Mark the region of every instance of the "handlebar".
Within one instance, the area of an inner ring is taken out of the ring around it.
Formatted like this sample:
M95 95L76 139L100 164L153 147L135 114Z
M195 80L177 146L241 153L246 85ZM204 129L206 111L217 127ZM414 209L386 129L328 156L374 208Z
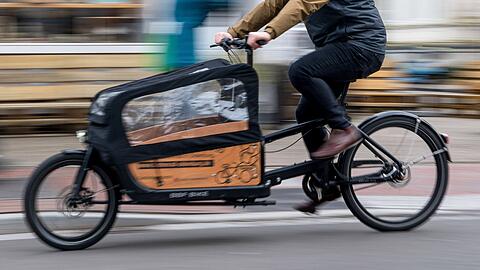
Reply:
M217 47L222 47L225 52L229 53L230 50L235 49L243 49L246 51L247 57L247 63L251 66L253 66L253 52L252 48L248 45L247 40L248 40L248 36L242 39L235 39L231 40L226 38L221 41L220 44L216 44L210 45L210 48ZM262 40L260 40L256 42L256 43L261 46L265 45L269 42Z
M240 39L235 39L231 40L226 38L222 40L220 44L216 44L210 45L210 48L217 47L221 47L227 52L232 49L240 49L251 50L251 48L248 44L247 42L248 38L248 35L246 38ZM262 40L260 40L256 42L256 43L261 46L265 45L269 42Z

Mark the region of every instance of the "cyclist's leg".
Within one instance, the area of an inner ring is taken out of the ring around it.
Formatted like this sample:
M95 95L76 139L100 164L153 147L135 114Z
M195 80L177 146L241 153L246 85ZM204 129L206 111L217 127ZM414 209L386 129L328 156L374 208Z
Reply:
M332 45L312 53L303 57L291 66L289 73L292 83L302 94L302 99L297 110L297 119L298 117L298 110L303 113L301 120L307 120L318 118L326 118L329 124L333 128L343 128L350 125L349 121L346 118L343 106L337 102L337 97L341 94L343 89L348 85L344 82L356 79L359 74L353 63L353 56ZM312 201L296 206L297 210L308 213L315 213L317 206L327 201L334 200L341 196L337 186L327 188L317 189L317 192L323 196L317 201ZM321 145L322 138L308 137L305 141L310 152L317 150L313 147ZM318 172L321 175L326 172ZM313 142L316 138L317 142Z
M319 148L325 141L328 137L328 130L324 127L318 127L311 130L302 133L304 142L309 152L312 152ZM296 117L297 123L302 123L321 118L321 116L319 112L312 103L308 101L305 97L302 96L297 107L296 112Z
M311 155L316 158L323 158L337 154L360 139L360 133L352 126L346 117L344 108L337 102L332 88L327 81L348 81L363 77L369 70L379 68L381 64L377 56L368 52L364 52L359 48L347 43L337 43L335 44L329 44L301 58L291 65L289 72L290 79L295 88L308 100L314 105L333 130L332 135L327 143L323 145ZM377 61L379 64L375 65Z
M298 104L296 111L296 119L298 124L302 123L323 118L320 112L315 105L302 96ZM303 139L306 146L309 152L313 152L319 148L328 138L328 130L324 127L318 127L307 132L303 132ZM336 99L341 95L345 87L347 87L349 83L347 82L328 82L333 92Z
M317 206L325 202L332 201L340 197L341 195L339 188L336 186L324 187L313 178L312 182L317 190L317 193L321 195L317 201L310 201L295 206L294 208L299 211L307 213L315 213ZM310 102L306 98L302 96L296 110L296 114L297 122L300 123L322 118L320 111ZM303 138L306 146L309 152L313 152L323 144L328 137L328 130L324 127L319 127L303 134ZM343 91L349 84L349 82L334 81L328 83L332 90L336 99L341 95ZM320 169L315 172L320 179L328 178L328 173L325 169Z
M353 53L348 51L348 47L343 44L329 44L321 48L302 57L291 65L289 71L290 80L293 86L307 99L315 106L321 116L326 119L330 127L342 129L348 127L350 124L346 118L343 108L337 103L333 90L327 82L336 81L345 81L357 79L359 74L355 66L359 65L355 63Z

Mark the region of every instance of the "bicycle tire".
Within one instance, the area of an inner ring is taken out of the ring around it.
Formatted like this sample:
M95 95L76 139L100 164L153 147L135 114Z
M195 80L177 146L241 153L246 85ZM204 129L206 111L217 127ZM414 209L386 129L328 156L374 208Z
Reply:
M367 211L365 207L360 202L355 194L354 185L341 185L342 195L346 204L353 214L364 224L374 229L381 231L407 231L417 227L423 224L435 213L442 201L447 189L448 183L448 160L447 151L434 156L437 173L435 188L429 201L418 214L406 220L399 222L387 222L380 219ZM429 126L423 122L419 123L416 118L407 116L386 116L378 119L361 128L368 136L382 129L390 127L402 128L415 131L419 136L428 146L432 152L444 148L438 135ZM339 160L340 170L343 175L350 177L351 169L351 165L357 151L361 143L345 152Z
M67 166L76 165L80 166L84 158L84 154L70 154L60 153L44 161L32 174L29 181L24 194L24 206L26 222L37 237L51 247L61 250L79 250L87 248L99 242L108 232L114 224L118 210L119 203L118 200L119 197L117 188L115 188L106 169L94 164L90 166L90 169L100 176L103 184L106 188L108 196L107 211L99 224L90 232L83 236L70 239L58 236L43 224L36 211L36 197L39 187L49 174L56 170Z

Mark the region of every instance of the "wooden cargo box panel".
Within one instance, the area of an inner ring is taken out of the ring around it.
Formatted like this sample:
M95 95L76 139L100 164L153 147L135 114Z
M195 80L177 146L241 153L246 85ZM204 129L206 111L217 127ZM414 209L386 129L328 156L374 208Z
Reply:
M261 144L259 142L223 148L180 155L172 157L158 159L129 164L129 168L132 175L138 182L141 185L147 188L159 190L195 188L213 188L235 186L254 186L260 184L262 171L261 162Z

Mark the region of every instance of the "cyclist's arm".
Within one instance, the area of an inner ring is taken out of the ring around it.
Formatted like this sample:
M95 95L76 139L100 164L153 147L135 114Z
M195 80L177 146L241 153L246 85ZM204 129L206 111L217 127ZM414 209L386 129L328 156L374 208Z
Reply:
M308 16L317 11L329 2L331 0L289 0L284 6L276 16L276 17L269 22L265 29L266 32L274 39L282 34L292 27L301 22L305 20Z
M290 0L265 0L259 4L252 10L248 13L239 21L233 26L228 29L228 33L232 35L235 38L242 38L250 32L254 32L257 31L271 21L282 9Z

